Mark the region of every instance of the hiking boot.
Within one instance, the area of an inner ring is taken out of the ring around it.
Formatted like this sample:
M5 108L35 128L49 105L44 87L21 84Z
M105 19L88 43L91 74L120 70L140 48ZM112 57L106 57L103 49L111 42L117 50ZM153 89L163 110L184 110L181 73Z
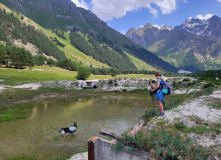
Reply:
M163 112L159 114L162 116L164 116L166 114Z

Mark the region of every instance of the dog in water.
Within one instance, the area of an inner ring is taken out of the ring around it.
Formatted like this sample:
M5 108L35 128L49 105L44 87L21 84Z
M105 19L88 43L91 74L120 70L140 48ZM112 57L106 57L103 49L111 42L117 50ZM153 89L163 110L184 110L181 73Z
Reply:
M77 122L74 122L74 123L73 127L71 127L61 128L58 132L63 135L64 135L65 138L68 134L69 133L73 133L71 134L75 135L77 128Z

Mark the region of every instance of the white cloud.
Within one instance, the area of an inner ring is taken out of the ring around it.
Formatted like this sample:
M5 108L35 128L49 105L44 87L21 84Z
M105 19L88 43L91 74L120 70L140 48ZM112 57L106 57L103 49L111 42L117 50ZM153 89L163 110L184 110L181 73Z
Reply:
M176 1L178 0L92 0L91 5L92 3L92 12L93 12L101 19L105 21L110 20L112 20L115 16L115 18L119 18L125 15L128 11L132 11L137 10L140 8L148 8L150 13L154 15L155 17L158 15L159 9L162 13L163 14L168 14L175 10L176 10ZM154 4L154 8L153 6Z
M206 14L205 16L201 15L198 15L195 17L201 20L206 20L212 17L214 15L210 14ZM220 0L220 1L221 1L221 0Z
M221 3L221 0L217 0L217 1Z
M123 30L121 30L120 33L124 35L125 35L127 31Z
M84 8L84 9L89 10L89 6L87 4L84 0L72 0L72 2L74 2L78 8L79 7Z

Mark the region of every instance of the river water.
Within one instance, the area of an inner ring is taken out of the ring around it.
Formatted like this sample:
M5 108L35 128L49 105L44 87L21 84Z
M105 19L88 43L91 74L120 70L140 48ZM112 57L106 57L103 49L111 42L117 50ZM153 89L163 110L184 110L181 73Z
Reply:
M152 104L151 100L148 96L132 94L110 94L106 95L101 95L81 97L74 98L70 101L63 100L55 101L57 100L40 102L30 110L32 110L29 116L25 119L21 119L13 121L1 122L0 125L0 160L15 157L34 157L37 159L51 159L59 156L72 155L78 147L86 146L88 139L94 136L99 136L98 131L102 129L106 129L120 133L127 131L136 124L148 106ZM65 138L58 134L58 130L63 127L68 127L72 126L74 121L78 121L78 128L75 136L70 134Z

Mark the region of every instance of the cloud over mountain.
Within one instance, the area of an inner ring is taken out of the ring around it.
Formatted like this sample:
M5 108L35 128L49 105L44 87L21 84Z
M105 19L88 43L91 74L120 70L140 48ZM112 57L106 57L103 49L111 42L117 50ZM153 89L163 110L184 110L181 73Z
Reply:
M198 15L195 17L201 20L205 20L210 18L214 15L210 14L206 14L205 16L201 15ZM221 0L220 0L220 1L221 1Z
M89 10L89 8L87 4L84 0L72 0L72 2L74 2L78 8L79 7L84 8L84 9Z
M149 12L155 16L157 16L159 11L159 9L162 13L163 14L168 14L175 10L176 10L177 4L176 6L177 0L144 0L140 1L134 0L125 0L121 1L117 0L108 0L110 1L104 0L92 0L92 11L101 19L105 21L110 20L111 20L114 18L119 18L125 15L129 11L133 11L141 8L145 8L149 9Z

